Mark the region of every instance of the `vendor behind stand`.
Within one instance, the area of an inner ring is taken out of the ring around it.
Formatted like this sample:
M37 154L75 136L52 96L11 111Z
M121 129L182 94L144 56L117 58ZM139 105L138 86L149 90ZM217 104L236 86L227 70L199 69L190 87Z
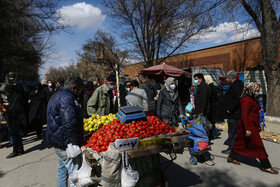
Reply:
M147 95L144 89L140 89L139 87L139 83L135 80L133 80L130 85L131 89L131 90L125 98L127 102L127 105L137 106L141 107L144 111L148 111L148 108Z
M116 79L115 75L111 74L106 79L106 83L95 90L93 94L88 101L87 106L87 112L90 117L93 114L99 114L100 116L107 115L110 113L113 113L113 107L114 109L113 102L113 92L111 92L115 89L115 85Z
M140 74L138 77L138 79L140 82L141 83L140 88L145 90L146 94L147 94L148 106L148 111L150 111L145 113L149 115L154 115L156 111L156 101L154 99L157 95L157 90L154 83L149 80L146 75Z

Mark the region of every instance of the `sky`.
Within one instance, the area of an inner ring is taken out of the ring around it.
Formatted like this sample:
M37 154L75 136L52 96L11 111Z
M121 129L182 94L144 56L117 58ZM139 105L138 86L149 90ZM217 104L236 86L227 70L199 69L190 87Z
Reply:
M70 29L70 32L61 31L59 35L54 35L52 39L55 43L54 53L45 60L45 64L39 69L40 78L43 78L49 67L62 67L72 62L77 62L77 55L76 51L80 50L82 46L88 39L93 38L95 32L99 29L106 32L114 32L115 30L112 18L109 18L105 13L105 8L102 0L87 0L83 1L73 0L64 0L59 4L58 11L64 17L58 22L62 24L69 24L75 26ZM185 51L186 52L217 46L242 40L251 38L258 37L259 33L253 26L246 23L235 21L237 22L220 22L217 26L209 28L198 37L193 38L195 39L199 39L199 42L192 44L190 48Z

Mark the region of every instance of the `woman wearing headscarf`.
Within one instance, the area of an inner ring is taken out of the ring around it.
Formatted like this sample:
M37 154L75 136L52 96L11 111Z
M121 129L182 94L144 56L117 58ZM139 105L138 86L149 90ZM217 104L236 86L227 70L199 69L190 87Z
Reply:
M165 86L160 92L158 97L157 106L157 115L159 119L171 126L178 126L178 115L179 113L181 117L184 117L183 112L181 101L179 97L177 89L176 90L175 78L171 77L169 77L165 82Z
M240 154L248 157L255 158L259 159L261 166L260 170L273 174L278 174L278 171L272 168L270 163L263 143L259 134L260 107L257 101L256 96L261 87L255 82L251 82L246 84L242 93L240 102L241 112L241 117L238 124L237 135L233 148L231 153L227 159L227 162L239 165L241 164L237 160L238 155Z

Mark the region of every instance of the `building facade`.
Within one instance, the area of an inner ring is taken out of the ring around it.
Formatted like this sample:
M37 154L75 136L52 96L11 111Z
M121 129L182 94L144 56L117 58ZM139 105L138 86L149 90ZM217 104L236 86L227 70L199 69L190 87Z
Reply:
M227 44L223 45L195 51L176 55L167 58L160 63L165 63L179 68L186 69L193 67L208 67L223 68L226 72L232 69L238 72L242 72L246 70L254 68L262 64L262 57L261 38L256 38L248 40ZM129 65L124 68L124 75L131 77L135 77L135 74L144 68L145 63L140 63Z

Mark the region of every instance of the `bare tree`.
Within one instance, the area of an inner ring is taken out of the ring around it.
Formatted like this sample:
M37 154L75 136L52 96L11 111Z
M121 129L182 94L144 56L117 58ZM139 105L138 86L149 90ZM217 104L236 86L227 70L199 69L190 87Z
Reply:
M116 40L111 34L98 30L93 39L88 40L83 46L82 52L77 53L80 57L80 61L89 62L93 63L99 69L104 71L104 76L111 73L116 71L116 70L120 71L124 66L127 62L128 55L128 51L119 49ZM116 69L116 64L118 68L119 69Z
M200 33L200 31L213 24L213 19L211 11L223 1L221 0L206 1L188 0L103 0L109 9L108 14L119 20L119 26L123 28L121 35L125 39L127 39L128 44L131 44L134 51L145 62L147 67L153 65L154 59L156 64L158 64L173 54L188 41L192 37Z
M280 30L280 5L279 0L255 0L251 1L247 0L228 0L226 5L228 13L233 10L233 13L236 14L235 10L240 11L240 7L247 15L248 20L246 21L249 23L254 23L261 35L262 53L262 63L264 67L267 84L267 111L269 115L276 116L280 116L280 71L279 52Z
M0 81L2 81L7 73L11 71L18 73L15 69L19 66L36 66L38 67L33 69L37 75L38 68L42 63L42 57L46 54L46 50L51 46L48 39L51 34L66 27L58 23L59 16L56 11L57 4L57 0L0 0L0 10L1 14L0 19L1 22L0 29ZM25 74L21 74L21 76L25 76ZM38 77L34 76L33 79Z
M57 67L57 68L52 66L47 70L48 78L49 79L53 81L56 81L59 77L63 77L66 81L70 76L79 76L80 74L77 69L76 65L72 62L65 66L61 67Z

